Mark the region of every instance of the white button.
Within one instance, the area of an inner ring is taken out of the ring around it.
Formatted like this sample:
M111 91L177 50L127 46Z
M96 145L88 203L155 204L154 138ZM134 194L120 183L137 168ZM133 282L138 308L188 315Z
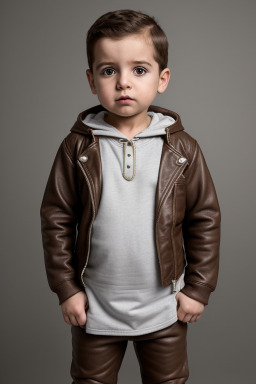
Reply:
M182 157L180 158L179 158L178 162L180 163L184 163L186 160L186 158Z
M86 156L82 156L78 159L82 162L86 162L88 159L88 157Z

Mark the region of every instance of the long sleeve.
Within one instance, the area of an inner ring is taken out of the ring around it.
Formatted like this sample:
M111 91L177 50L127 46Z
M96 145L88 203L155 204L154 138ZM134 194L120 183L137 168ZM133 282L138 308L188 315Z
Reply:
M184 277L185 285L181 291L188 296L207 305L211 293L215 290L217 282L219 266L220 229L221 217L221 213L214 185L202 152L197 142L196 143L194 155L187 174L187 187L186 210L185 218L183 222L183 235L187 264Z
M79 202L76 184L75 166L73 162L65 138L58 150L48 179L40 209L42 238L45 264L48 282L51 290L57 294L59 299L60 304L69 297L82 290L80 284L76 281L74 265L74 252L76 237L76 229L78 217L78 212Z

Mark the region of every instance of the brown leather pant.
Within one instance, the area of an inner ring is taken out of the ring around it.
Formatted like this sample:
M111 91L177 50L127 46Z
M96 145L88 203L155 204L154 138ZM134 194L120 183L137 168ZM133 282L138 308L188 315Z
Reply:
M172 325L161 330L144 335L134 336L123 336L101 335L87 334L85 330L77 326L71 326L72 338L72 361L70 373L73 380L72 384L96 384L100 383L109 384L116 384L120 367L127 347L128 340L132 341L140 367L141 377L143 384L161 384L165 383L174 384L185 384L189 375L187 352L187 330L188 324L178 320Z

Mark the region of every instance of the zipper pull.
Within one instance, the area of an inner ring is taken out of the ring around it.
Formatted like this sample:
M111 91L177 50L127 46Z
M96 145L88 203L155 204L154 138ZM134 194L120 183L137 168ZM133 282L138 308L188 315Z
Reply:
M176 280L172 280L173 290L173 292L177 292L176 287Z

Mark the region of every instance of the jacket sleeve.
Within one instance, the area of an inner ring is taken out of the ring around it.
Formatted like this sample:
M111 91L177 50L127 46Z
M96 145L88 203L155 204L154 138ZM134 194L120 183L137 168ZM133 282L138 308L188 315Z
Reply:
M74 265L74 253L76 237L76 231L78 212L78 196L76 188L75 173L75 167L71 157L65 138L59 148L55 157L46 186L43 197L40 210L42 239L46 272L49 285L52 291L58 295L60 305L65 300L80 291L83 289L76 280Z
M219 267L220 228L221 218L221 214L215 188L203 154L200 147L196 141L193 158L187 172L187 186L186 209L185 218L183 222L183 239L187 262L184 279L185 285L181 291L188 296L207 305L210 294L216 289Z

